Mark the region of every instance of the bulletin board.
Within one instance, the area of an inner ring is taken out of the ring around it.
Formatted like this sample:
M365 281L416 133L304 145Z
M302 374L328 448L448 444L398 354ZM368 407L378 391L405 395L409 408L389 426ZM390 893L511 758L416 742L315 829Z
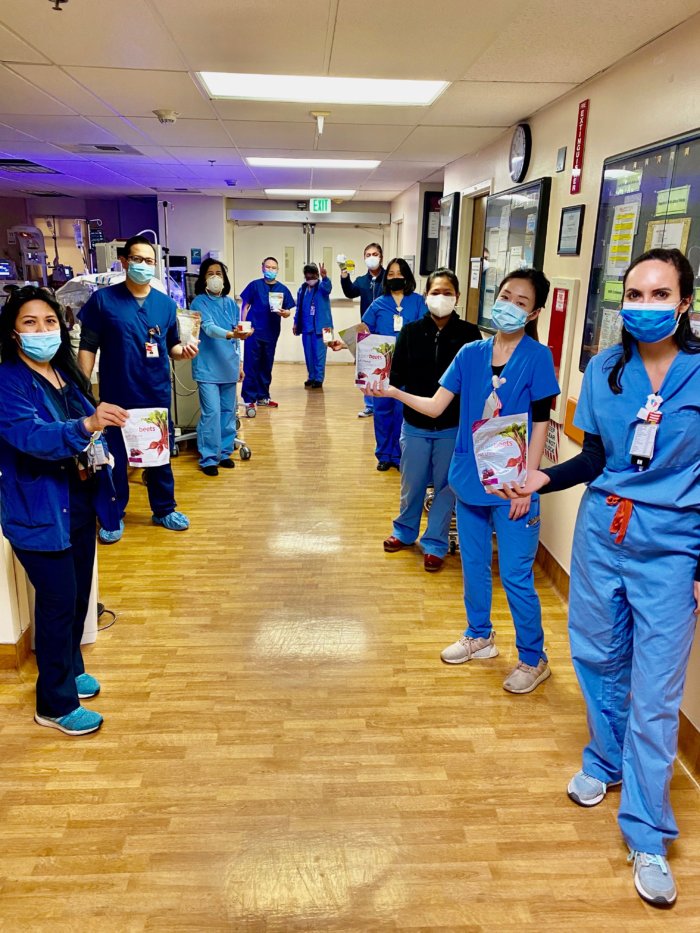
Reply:
M649 249L657 247L678 248L688 256L697 278L700 270L700 129L692 133L656 143L642 149L609 158L604 161L584 328L579 363L580 370L584 371L592 355L620 341L619 310L623 295L622 276L632 259ZM696 289L695 309L700 309L700 289Z
M491 309L496 297L496 289L506 274L519 268L530 267L541 269L544 257L549 207L551 178L546 177L489 196L487 200L484 249L488 251L488 266L484 262L479 310L478 326L486 331L493 332Z

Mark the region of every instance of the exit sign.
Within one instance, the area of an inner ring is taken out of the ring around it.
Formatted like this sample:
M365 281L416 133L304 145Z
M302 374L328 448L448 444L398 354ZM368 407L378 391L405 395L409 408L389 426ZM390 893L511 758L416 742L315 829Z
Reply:
M312 213L331 213L331 198L311 198L311 205L310 209Z

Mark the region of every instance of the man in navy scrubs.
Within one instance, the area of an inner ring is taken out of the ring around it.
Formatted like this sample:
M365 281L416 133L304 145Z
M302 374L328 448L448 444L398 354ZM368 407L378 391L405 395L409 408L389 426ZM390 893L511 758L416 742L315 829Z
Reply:
M278 281L278 261L273 257L267 257L262 264L263 277L250 282L241 294L242 309L241 320L251 320L253 332L246 342L244 353L245 377L242 386L242 395L247 408L256 406L278 408L278 403L270 399L270 386L276 346L280 334L282 317L287 318L295 305L293 297L288 288Z
M120 259L127 275L125 282L98 290L84 306L80 314L82 328L78 363L89 379L94 367L96 354L100 349L100 399L125 408L170 408L171 398L170 358L177 360L190 359L198 353L196 347L181 344L174 300L149 285L156 271L156 254L152 243L144 237L135 236L127 240ZM153 522L170 530L186 530L190 520L175 508L173 469L169 463L147 469L145 475ZM119 428L107 428L106 433L109 448L115 459L113 477L122 518L118 532L100 529L99 538L104 543L113 543L121 538L124 526L123 518L129 498L128 462L125 444Z

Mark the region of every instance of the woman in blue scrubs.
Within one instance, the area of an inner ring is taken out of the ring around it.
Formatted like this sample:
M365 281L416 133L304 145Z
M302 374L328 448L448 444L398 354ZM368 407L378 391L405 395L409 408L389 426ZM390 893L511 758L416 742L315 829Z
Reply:
M394 258L387 266L382 295L372 303L362 317L362 321L368 331L374 334L397 337L404 325L420 319L428 309L422 296L415 293L416 285L414 276L407 262L401 258ZM401 404L389 396L379 396L374 405L374 425L376 444L377 471L388 471L392 466L400 470L400 439L403 417Z
M545 652L539 600L534 585L533 565L539 538L539 498L535 496L510 503L496 500L486 492L477 469L472 440L472 424L483 420L485 406L496 385L502 416L528 412L528 462L539 464L543 453L552 398L559 394L550 350L536 340L536 320L547 299L550 284L542 272L526 268L509 274L501 284L492 311L496 337L464 345L440 381L441 386L431 398L412 395L392 387L382 393L434 418L439 416L456 396L460 395L460 418L456 444L448 478L457 498L457 522L464 578L464 595L468 624L463 636L440 653L443 662L455 664L498 656L490 615L492 587L492 537L494 529L498 540L499 570L515 626L519 663L502 684L511 693L529 693L551 675Z
M237 383L243 378L239 339L246 339L253 331L243 333L237 328L240 316L237 304L229 295L231 288L226 266L219 261L208 259L202 263L195 287L196 296L191 305L191 310L201 313L201 324L199 352L192 362L192 374L198 386L200 405L200 418L197 429L197 440L200 457L199 465L205 475L217 476L220 468L231 469L235 466L231 457L235 445L236 431Z
M301 335L308 374L308 378L304 384L305 388L317 389L322 387L325 376L327 346L332 337L333 323L331 311L330 296L332 285L323 262L318 267L314 262L304 266L303 272L305 281L298 291L293 329L295 335ZM328 335L328 341L324 340L324 330Z
M700 349L689 318L694 294L694 272L680 250L654 249L638 257L623 276L622 343L599 353L587 366L574 421L585 432L583 452L573 460L546 470L530 472L524 488L503 493L517 496L556 491L584 482L589 484L580 506L573 543L569 619L573 663L586 702L590 741L583 753L582 769L569 781L568 794L574 802L588 808L602 802L610 785L623 784L617 821L630 851L635 887L642 898L658 907L672 906L677 892L665 852L678 833L670 802L669 791L677 745L679 710L700 601Z
M103 720L100 714L82 707L79 700L92 698L100 692L100 683L86 672L80 648L91 588L96 544L96 516L104 529L117 529L121 519L109 465L93 470L86 451L99 449L100 464L109 454L101 439L92 435L108 426L121 428L129 413L116 405L102 403L95 410L88 381L79 369L70 342L70 336L55 298L46 289L30 286L13 293L0 313L0 398L0 524L35 590L35 646L38 671L35 722L75 737L99 730Z
M419 543L424 552L423 565L426 572L436 572L442 567L449 545L449 530L454 512L455 496L448 482L448 473L455 445L459 421L459 399L455 398L439 418L433 419L404 406L400 441L401 453L401 486L400 513L394 521L392 534L382 543L386 552L393 553L410 546L418 539L427 486L432 484L433 496L425 531ZM458 278L451 270L442 268L432 272L427 281L425 298L428 310L421 319L403 327L397 340L390 376L391 385L417 395L427 396L438 389L440 379L463 345L482 338L478 326L460 318L455 308L460 296Z

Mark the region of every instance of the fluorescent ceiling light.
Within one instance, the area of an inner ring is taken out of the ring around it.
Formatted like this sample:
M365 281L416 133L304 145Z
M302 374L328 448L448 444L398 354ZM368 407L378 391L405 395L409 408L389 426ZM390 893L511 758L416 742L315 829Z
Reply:
M319 169L323 168L348 169L359 169L370 170L376 168L381 164L379 160L347 159L328 159L320 158L314 159L288 158L246 157L247 164L253 167L261 167Z
M315 103L426 106L431 104L447 86L449 82L437 81L278 75L251 74L216 72L200 72L199 75L210 98Z
M265 188L264 190L266 195L271 196L301 198L324 197L341 197L345 198L354 196L356 193L356 189L317 189L311 190L303 189L281 188Z

